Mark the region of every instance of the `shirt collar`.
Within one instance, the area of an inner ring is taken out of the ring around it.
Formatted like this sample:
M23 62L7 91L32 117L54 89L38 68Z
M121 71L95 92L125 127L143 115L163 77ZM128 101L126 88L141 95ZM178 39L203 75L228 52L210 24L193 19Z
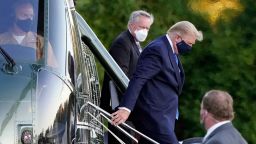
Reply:
M131 31L128 27L128 29L131 35Z
M206 140L206 139L214 130L223 125L227 123L232 122L228 120L226 121L219 122L212 126L208 129L206 134L203 139L203 141Z
M167 39L170 45L171 45L172 51L174 54L175 52L174 51L173 44L171 40L172 39L170 39L168 34L166 34Z

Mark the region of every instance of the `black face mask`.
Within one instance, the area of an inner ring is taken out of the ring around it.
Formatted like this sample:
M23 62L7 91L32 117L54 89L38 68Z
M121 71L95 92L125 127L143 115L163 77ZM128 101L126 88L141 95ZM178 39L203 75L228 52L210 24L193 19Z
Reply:
M27 32L31 30L32 25L33 21L31 19L19 20L17 18L16 23L16 25L25 32Z
M186 43L186 42L182 40L182 41L177 43L176 45L178 49L179 54L183 54L187 53L191 51L192 47Z

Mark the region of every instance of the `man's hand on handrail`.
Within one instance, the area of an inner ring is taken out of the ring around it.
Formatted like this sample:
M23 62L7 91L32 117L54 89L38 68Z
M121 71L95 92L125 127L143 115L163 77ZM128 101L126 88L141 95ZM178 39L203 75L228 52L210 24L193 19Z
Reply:
M110 115L112 116L111 122L112 120L112 125L118 125L126 121L128 118L130 114L130 111L125 110L127 109L119 108L120 109Z

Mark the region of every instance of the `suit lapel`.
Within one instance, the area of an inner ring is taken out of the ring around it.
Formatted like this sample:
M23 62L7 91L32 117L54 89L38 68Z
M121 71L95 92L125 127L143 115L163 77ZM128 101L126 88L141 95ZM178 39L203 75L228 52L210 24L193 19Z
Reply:
M133 48L136 52L136 53L139 57L140 53L139 48L136 43L133 43Z
M182 74L183 73L183 69L182 66L179 68L177 64L175 59L174 54L167 38L165 37L167 36L163 36L163 39L168 51L169 59L175 71L175 75L178 82L178 90L179 94L181 93L182 85L181 75L180 72L180 70ZM182 65L180 63L179 61L179 65Z

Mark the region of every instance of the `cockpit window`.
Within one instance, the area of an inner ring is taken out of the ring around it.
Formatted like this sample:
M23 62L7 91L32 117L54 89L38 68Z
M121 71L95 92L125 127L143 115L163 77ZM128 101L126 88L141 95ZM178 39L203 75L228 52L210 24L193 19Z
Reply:
M1 19L0 28L0 46L17 62L36 63L49 66L56 67L57 63L51 43L44 37L44 1L42 0L26 0L6 0L0 2L0 21Z

